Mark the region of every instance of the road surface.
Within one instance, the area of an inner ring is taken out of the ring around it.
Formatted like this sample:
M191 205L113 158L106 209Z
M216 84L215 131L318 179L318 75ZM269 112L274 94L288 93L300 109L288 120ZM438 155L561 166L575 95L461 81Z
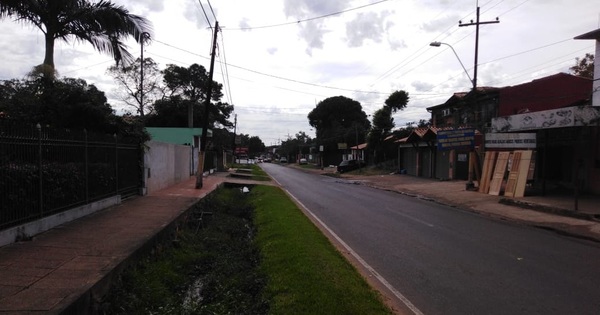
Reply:
M600 314L600 246L595 243L559 235L553 232L496 220L436 203L364 186L351 181L308 173L288 166L266 163L260 166L352 249L365 263L376 271L412 308L413 313L424 314Z

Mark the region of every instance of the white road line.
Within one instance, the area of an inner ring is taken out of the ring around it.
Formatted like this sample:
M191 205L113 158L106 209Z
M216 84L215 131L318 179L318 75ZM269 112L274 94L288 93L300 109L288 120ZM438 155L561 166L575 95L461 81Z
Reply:
M325 229L365 268L376 277L377 280L394 294L398 299L404 303L406 307L410 309L415 315L424 315L416 306L409 301L406 297L393 287L390 283L365 261L347 244L310 210L292 194L286 189L282 187L278 181L274 179L285 192L290 196Z
M406 218L414 221L420 223L429 227L434 227L434 225L430 223L416 218L410 215L400 212L393 212L396 214L402 216ZM390 208L387 209L391 210Z

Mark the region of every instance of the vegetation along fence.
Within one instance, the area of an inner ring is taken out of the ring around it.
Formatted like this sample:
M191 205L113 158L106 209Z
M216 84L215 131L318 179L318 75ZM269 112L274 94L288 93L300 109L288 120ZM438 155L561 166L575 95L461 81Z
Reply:
M136 141L115 136L90 134L84 131L53 130L39 126L21 126L8 123L0 120L0 230L35 220L114 195L126 197L137 194L141 185L141 146Z

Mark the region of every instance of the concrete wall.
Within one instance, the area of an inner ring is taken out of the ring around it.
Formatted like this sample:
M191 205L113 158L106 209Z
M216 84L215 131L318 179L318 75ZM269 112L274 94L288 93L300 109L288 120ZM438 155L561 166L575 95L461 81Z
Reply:
M179 145L155 141L151 141L147 143L148 148L144 155L146 194L151 193L178 183L189 178L193 174L197 164L197 149L189 146Z
M26 240L36 235L47 231L55 227L101 210L121 203L121 196L113 196L108 198L94 202L63 212L15 227L0 231L0 247L6 245L16 242Z

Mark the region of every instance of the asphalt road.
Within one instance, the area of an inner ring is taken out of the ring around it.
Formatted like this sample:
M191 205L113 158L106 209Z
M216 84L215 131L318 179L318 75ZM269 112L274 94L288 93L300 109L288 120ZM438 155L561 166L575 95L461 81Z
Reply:
M289 167L267 163L260 166L313 213L404 297L414 304L414 313L433 314L600 314L600 246L594 243L562 236L553 232L496 220L436 203L364 186L346 180L308 173Z

